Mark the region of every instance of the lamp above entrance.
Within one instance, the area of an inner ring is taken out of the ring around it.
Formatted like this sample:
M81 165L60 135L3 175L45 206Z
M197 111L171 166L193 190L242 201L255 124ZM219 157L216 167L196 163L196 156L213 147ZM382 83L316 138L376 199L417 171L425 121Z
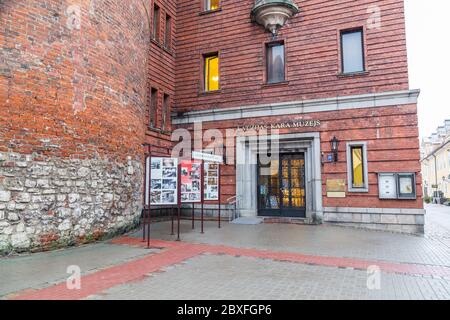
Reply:
M271 32L274 37L276 36L279 30L284 26L288 19L299 13L298 6L291 0L256 0L255 5L252 10L251 15L253 20L259 24L265 27L265 29Z

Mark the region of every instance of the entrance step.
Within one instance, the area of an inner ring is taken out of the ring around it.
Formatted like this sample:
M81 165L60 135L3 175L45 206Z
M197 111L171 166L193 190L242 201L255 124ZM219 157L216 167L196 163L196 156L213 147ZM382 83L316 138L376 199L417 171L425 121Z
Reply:
M295 224L309 224L308 220L306 218L302 218L282 217L264 217L263 220L264 223L276 223Z
M235 224L248 225L257 225L263 223L263 219L258 217L241 217L232 221L231 223Z

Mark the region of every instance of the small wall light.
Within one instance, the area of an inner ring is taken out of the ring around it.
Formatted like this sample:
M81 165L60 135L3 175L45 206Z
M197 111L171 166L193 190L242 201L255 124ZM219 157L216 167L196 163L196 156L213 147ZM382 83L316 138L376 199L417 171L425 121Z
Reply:
M340 141L334 136L330 141L331 149L334 156L334 162L338 162L338 149Z

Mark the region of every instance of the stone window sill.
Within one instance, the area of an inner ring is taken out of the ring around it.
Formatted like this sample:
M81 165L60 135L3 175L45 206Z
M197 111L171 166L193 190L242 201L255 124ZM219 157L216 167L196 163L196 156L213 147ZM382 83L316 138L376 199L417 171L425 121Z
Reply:
M217 13L222 11L222 10L221 6L220 8L212 10L205 10L200 12L199 15L200 16L212 14Z
M358 77L360 77L369 75L369 72L367 71L362 71L362 72L344 73L338 73L337 76L339 78Z
M281 86L285 86L289 85L289 81L284 81L280 82L268 83L267 82L262 84L262 88L270 87Z
M172 56L174 56L174 52L172 48L168 48L167 46L153 38L151 39L151 43L155 45L159 48L166 52L167 53Z
M220 88L219 90L209 91L203 91L198 95L202 96L211 95L217 94L220 94L222 91Z

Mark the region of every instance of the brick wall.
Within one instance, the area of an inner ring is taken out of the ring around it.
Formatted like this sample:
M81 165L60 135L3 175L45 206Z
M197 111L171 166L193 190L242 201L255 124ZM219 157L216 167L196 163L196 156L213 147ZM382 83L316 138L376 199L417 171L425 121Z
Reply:
M323 207L394 208L423 208L422 199L422 184L420 172L421 168L420 163L417 109L415 104L392 107L355 109L351 110L313 113L298 116L292 115L287 116L263 117L257 119L257 124L283 123L297 119L312 120L320 120L321 126L312 130L320 132L321 142L321 151L326 154L331 152L330 141L333 136L337 136L341 142L339 147L338 164L327 163L322 167L323 195ZM346 143L352 141L367 141L368 156L369 193L347 193L347 198L326 198L326 179L347 179ZM378 182L377 173L382 172L405 172L417 172L417 200L400 201L396 200L378 200ZM222 172L222 194L224 199L235 195L235 166L225 166ZM203 130L218 129L225 135L225 129L255 124L255 119L245 119L203 123ZM303 132L311 132L311 128L290 128L279 130L280 134ZM234 146L234 141L225 141L227 146ZM189 130L193 130L193 125L183 126Z
M159 35L155 40L152 36L149 49L149 56L147 81L148 95L152 87L157 90L156 124L152 129L149 125L151 101L148 96L148 99L144 120L146 127L146 135L145 142L153 146L152 153L159 155L165 155L169 153L172 146L170 139L170 134L172 129L170 116L167 117L167 122L165 127L162 126L163 108L164 93L169 96L169 108L173 106L175 95L175 57L177 46L176 38L177 30L177 0L168 0L164 1L158 0L146 1L148 5L148 11L151 17L151 29L153 32L154 20L154 5L156 4L159 8L159 26L157 34ZM166 18L167 14L171 19L171 28L169 44L165 43L166 25ZM166 113L170 115L170 110Z
M113 0L73 1L69 0L25 0L21 1L0 1L0 46L2 53L0 60L0 203L0 248L24 249L47 246L47 239L57 239L62 246L77 239L90 239L118 228L129 226L139 217L142 197L142 144L145 134L144 115L147 101L149 44L150 34L148 10L149 2L140 0L121 1Z
M179 0L178 6L177 58L176 89L176 109L181 112L197 109L204 109L251 105L263 103L291 101L296 100L408 89L408 79L403 0L381 0L377 1L365 0L308 0L296 1L300 8L300 13L289 21L279 34L279 39L284 40L286 48L287 83L275 85L265 85L264 74L265 70L264 47L271 37L262 27L251 22L250 15L254 0L231 0L221 1L221 11L201 15L201 1L193 0ZM365 34L367 74L340 78L339 41L339 30L364 26ZM218 51L220 56L220 92L204 94L201 83L202 73L202 54L208 53ZM367 12L369 5L377 5L381 11L381 29L369 29L366 24L371 15Z

